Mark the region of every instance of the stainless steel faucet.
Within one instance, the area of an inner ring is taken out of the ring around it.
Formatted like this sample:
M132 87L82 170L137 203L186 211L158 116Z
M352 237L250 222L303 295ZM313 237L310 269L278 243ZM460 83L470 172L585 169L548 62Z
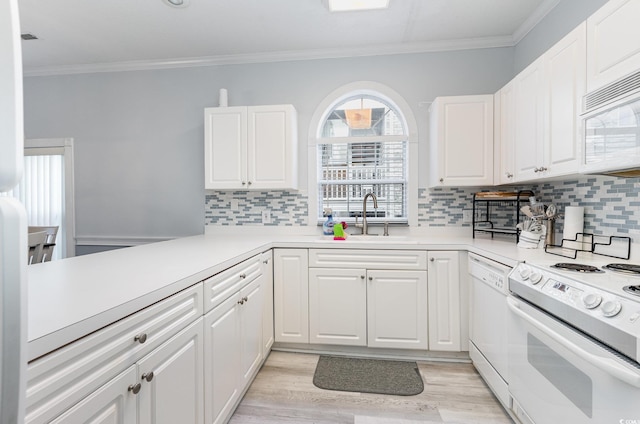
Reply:
M364 235L368 235L367 211L366 209L367 205L367 201L369 197L372 197L373 201L373 205L376 210L377 210L378 206L377 202L377 198L375 194L371 192L370 192L365 195L365 196L363 200L363 208L362 225L361 223L362 230L362 234ZM355 226L358 226L357 222Z

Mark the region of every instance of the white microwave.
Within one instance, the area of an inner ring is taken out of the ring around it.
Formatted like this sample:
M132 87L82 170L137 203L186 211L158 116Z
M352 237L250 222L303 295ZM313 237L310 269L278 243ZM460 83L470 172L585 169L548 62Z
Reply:
M586 111L583 115L583 151L580 172L588 174L605 174L630 177L640 177L640 71L585 96L584 107Z

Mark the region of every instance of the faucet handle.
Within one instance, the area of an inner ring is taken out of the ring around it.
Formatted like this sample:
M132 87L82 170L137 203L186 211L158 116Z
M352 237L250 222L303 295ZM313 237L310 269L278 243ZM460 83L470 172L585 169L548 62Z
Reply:
M354 226L357 228L362 228L364 224L358 223L358 215L355 215L355 222Z

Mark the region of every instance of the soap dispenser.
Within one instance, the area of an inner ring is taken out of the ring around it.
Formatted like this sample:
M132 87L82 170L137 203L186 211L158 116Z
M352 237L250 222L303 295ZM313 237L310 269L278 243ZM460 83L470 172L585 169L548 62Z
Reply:
M333 228L334 224L333 218L332 215L332 209L328 208L324 209L324 214L327 218L325 222L323 224L323 234L329 236L333 236L334 234Z

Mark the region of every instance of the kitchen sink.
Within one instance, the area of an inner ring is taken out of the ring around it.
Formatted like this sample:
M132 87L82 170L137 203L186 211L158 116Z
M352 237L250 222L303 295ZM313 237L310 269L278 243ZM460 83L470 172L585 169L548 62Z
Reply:
M344 240L333 240L333 238L329 236L322 236L319 241L330 243L343 244L359 243L378 244L400 243L405 244L417 244L419 241L408 236L393 236L371 235L350 235Z

